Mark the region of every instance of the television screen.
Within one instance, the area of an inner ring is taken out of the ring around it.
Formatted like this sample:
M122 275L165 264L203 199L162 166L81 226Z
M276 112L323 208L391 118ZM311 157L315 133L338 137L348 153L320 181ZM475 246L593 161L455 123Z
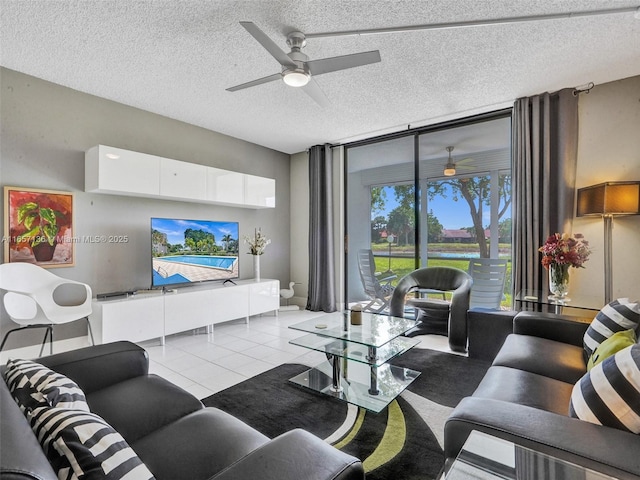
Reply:
M199 282L239 278L239 224L235 222L157 218L151 218L152 269L152 287L175 286Z

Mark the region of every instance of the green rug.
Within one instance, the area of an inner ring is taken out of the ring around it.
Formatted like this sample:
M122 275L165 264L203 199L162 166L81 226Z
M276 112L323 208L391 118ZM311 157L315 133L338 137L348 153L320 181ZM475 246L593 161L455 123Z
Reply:
M342 450L359 458L363 461L368 480L389 480L434 479L438 477L444 462L442 443L444 421L459 401L472 393L486 372L488 363L450 354L415 348L391 363L423 372L405 392L380 413L376 414L349 405L333 398L315 393L290 383L288 379L306 370L307 366L296 364L285 364L202 400L205 405L219 408L239 418L271 438L294 428L302 428L311 432Z

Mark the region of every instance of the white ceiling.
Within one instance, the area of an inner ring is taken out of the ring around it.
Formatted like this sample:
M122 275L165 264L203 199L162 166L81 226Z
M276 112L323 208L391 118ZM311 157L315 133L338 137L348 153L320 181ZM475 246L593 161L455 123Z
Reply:
M382 63L317 76L316 80L333 105L323 109L302 92L278 81L231 93L225 88L279 72L279 64L238 23L251 20L286 51L285 35L294 30L310 33L490 19L640 6L639 0L383 0L57 0L0 0L0 64L13 70L288 153L296 153L316 144L343 142L511 106L516 97L640 75L640 19L633 12L619 14L376 35L345 36L309 39L304 52L314 59L379 49Z

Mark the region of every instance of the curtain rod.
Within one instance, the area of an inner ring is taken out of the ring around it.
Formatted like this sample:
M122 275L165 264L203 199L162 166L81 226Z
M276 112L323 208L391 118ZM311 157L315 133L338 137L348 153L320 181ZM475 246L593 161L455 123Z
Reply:
M576 87L575 86L573 92L573 96L577 96L581 93L586 93L586 94L590 93L591 89L593 89L595 85L593 82L589 82L588 84Z
M315 38L341 36L351 36L385 34L425 30L460 28L478 26L518 23L533 21L540 21L603 15L617 14L635 12L635 17L640 19L640 5L635 6L588 11L568 12L552 14L536 15L513 17L507 17L499 19L474 20L442 23L428 24L405 26L356 30L350 30L331 32L309 33L305 33L306 39Z

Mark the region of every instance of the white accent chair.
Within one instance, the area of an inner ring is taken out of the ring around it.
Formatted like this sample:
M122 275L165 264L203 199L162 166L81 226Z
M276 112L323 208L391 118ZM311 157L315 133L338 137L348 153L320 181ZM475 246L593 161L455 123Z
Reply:
M92 292L90 286L83 283L59 277L43 268L33 264L21 262L0 264L0 289L6 291L3 299L5 310L13 322L17 323L21 327L7 331L0 345L0 352L4 348L6 341L11 333L29 328L47 328L40 352L41 357L48 337L50 342L50 352L53 353L53 326L82 319L86 319L92 344L95 344L88 318L92 311ZM65 293L71 300L61 300ZM85 299L74 300L83 294Z
M507 267L507 259L476 258L470 260L468 270L473 280L473 285L471 289L470 304L470 308L478 308L499 310L502 301L504 297L504 291Z

